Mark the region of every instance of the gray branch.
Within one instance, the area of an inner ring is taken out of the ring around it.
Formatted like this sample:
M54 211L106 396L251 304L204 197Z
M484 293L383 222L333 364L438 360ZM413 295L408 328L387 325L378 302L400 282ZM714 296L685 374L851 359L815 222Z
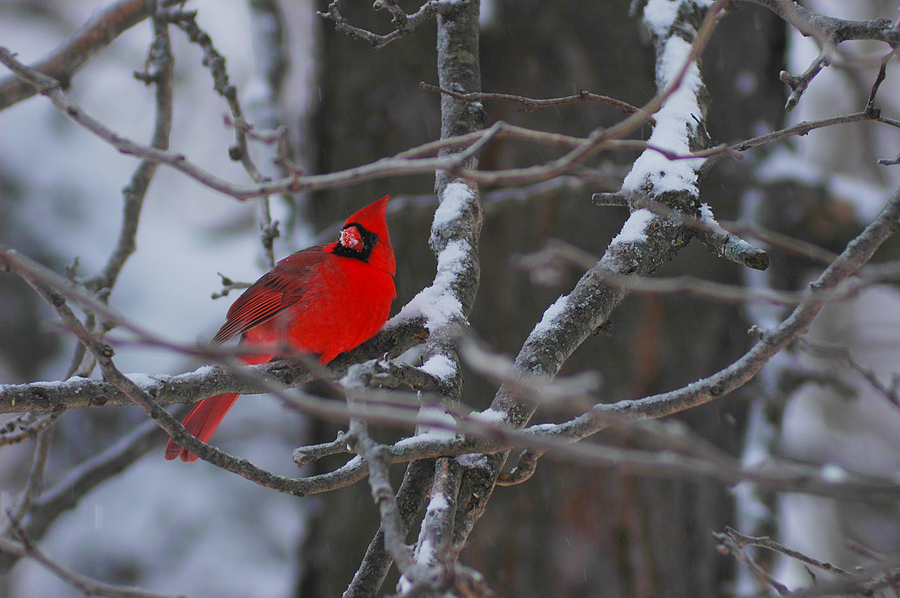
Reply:
M523 374L549 378L554 377L566 359L591 333L601 327L627 294L627 289L609 283L603 273L608 270L620 275L649 275L675 256L689 242L691 232L679 222L670 222L652 214L644 227L644 238L634 238L612 243L600 261L584 275L570 294L562 298L545 313L543 321L535 328L516 358L514 369ZM456 515L455 544L461 545L485 509L508 453L499 453L489 457L485 466L466 470L461 484L459 505L465 505L465 511ZM699 200L694 187L654 194L651 171L644 174L633 172L641 180L637 185L650 201L695 217L699 215ZM659 57L665 50L665 43L675 35L692 42L702 27L701 20L706 16L706 8L690 1L685 1L679 13L677 27L673 24L665 34L654 32L654 41ZM504 385L495 397L490 409L503 414L505 421L516 427L523 427L534 413L535 406L521 401L508 385ZM668 78L673 74L657 70L657 85L660 90L670 90L681 83L689 64L672 80ZM706 114L700 113L685 127L686 143L698 147L699 127ZM700 85L695 91L698 108L705 113L705 89ZM657 113L658 127L663 125L664 115Z
M95 55L110 44L121 34L154 14L156 3L143 0L120 0L98 12L66 41L55 49L45 58L31 65L36 70L58 81L63 89L67 88L74 74ZM0 80L0 111L35 95L39 91L33 86L14 75Z

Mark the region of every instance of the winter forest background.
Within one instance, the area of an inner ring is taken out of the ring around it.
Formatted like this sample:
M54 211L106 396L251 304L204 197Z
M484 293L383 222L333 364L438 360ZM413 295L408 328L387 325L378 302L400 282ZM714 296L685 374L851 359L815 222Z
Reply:
M0 458L0 594L7 596L487 596L625 596L897 595L900 573L900 246L900 108L896 1L684 0L613 1L453 0L322 3L305 0L68 2L64 0L0 1L0 198ZM334 363L325 384L294 363L240 369L206 346L239 290L213 301L233 281L250 283L288 253L332 238L351 212L388 193L391 236L398 260L396 315L376 339ZM275 390L242 397L220 428L196 465L162 460L166 434L146 412L222 392ZM63 85L40 79L27 65L40 67Z

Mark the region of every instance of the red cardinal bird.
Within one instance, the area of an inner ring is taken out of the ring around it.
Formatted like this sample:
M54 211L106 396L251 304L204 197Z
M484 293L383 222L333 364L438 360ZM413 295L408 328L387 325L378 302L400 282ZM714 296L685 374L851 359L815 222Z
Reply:
M396 295L393 277L396 267L385 216L388 195L353 214L344 225L337 241L303 250L286 257L242 294L229 309L226 322L211 341L219 345L239 333L244 347L260 347L261 353L242 356L241 360L250 365L266 363L276 356L277 347L287 345L300 352L316 355L323 365L341 353L353 349L376 334L388 318L391 304ZM222 394L205 399L195 405L183 423L188 432L207 442L237 398L237 394ZM170 439L164 453L167 461L179 457L186 462L193 462L198 458Z

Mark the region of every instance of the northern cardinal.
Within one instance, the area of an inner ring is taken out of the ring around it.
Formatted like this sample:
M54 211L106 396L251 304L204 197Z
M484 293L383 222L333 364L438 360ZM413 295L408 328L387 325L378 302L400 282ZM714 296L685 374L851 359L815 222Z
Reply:
M299 251L281 260L238 298L228 311L226 321L211 342L219 345L239 333L244 348L260 347L261 352L241 356L242 362L252 365L266 363L276 356L277 347L287 345L297 351L317 356L322 365L328 363L340 353L353 349L376 334L388 318L391 304L396 295L393 277L396 267L385 216L388 195L353 214L344 225L337 241ZM188 432L207 442L237 398L237 394L221 394L203 400L194 406L183 423ZM198 458L170 439L164 453L167 461L179 457L186 462L193 462Z

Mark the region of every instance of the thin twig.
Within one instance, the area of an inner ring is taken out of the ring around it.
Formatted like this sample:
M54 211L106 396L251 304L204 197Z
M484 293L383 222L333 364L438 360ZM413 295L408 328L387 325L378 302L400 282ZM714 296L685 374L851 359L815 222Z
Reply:
M133 588L108 584L94 580L64 567L46 555L38 548L32 544L22 530L18 527L19 542L0 536L0 554L10 554L19 557L30 557L61 580L86 596L100 596L108 598L187 598L182 596L175 597L171 595Z
M773 589L781 596L786 596L791 592L788 588L777 580L739 545L730 535L726 534L713 533L713 535L719 542L717 548L720 554L730 554L739 561L744 563L760 580Z
M792 126L756 137L731 145L730 149L737 152L742 152L793 136L803 136L816 129L843 124L847 124L869 120L892 126L896 126L893 121L882 116L874 111L867 110L865 111L832 117L814 121L804 121ZM719 154L708 157L698 172L701 177L708 173L711 168L725 157L725 154Z
M787 111L793 109L810 82L831 60L841 42L851 40L873 40L885 42L895 49L900 43L900 30L891 26L891 20L884 18L867 21L851 21L827 16L812 12L792 0L743 0L766 6L798 30L802 35L814 38L820 47L820 53L803 74L796 77L783 71L780 78L791 86L792 92L786 104Z
M227 102L231 113L230 119L234 124L235 142L229 149L229 156L232 160L239 161L252 180L258 184L270 181L270 177L263 174L253 161L248 144L249 132L253 127L247 122L236 88L230 82L225 59L214 45L211 37L198 26L196 19L196 12L176 11L168 15L169 20L184 31L192 42L200 46L204 54L203 64L208 67L213 78L215 91ZM261 240L268 269L274 268L275 263L273 247L274 239L279 236L278 223L271 220L269 194L261 195L259 208ZM277 89L284 72L283 66L270 68L266 82ZM268 14L270 22L278 23L273 14ZM267 123L276 127L278 123ZM254 7L254 11L261 9Z
M51 443L51 437L50 430L46 429L38 435L31 469L25 486L14 509L8 514L9 522L0 532L0 536L6 536L12 527L19 526L35 501L44 490L44 476Z
M439 92L469 103L486 100L500 100L517 102L523 104L523 110L530 112L538 108L560 106L588 102L595 102L613 106L628 114L638 113L641 109L626 102L607 96L593 93L583 90L577 94L565 97L546 99L534 99L516 95L500 93L480 93L474 92L466 93L458 92L432 85L424 82L420 82L420 87L426 90ZM648 124L656 125L655 119L651 116L648 120Z
M830 42L823 45L817 58L812 61L806 71L798 76L794 76L786 71L780 71L779 76L780 80L787 84L791 88L791 92L785 105L785 110L789 111L793 110L799 102L800 98L814 77L824 68L830 65L835 48Z
M335 23L337 29L352 39L364 39L370 42L375 50L379 49L392 42L411 33L420 25L438 15L448 14L457 8L456 3L451 0L429 0L422 5L417 12L407 16L398 5L390 0L376 0L373 6L375 10L386 8L391 12L396 29L389 34L381 35L350 25L340 12L340 0L333 0L328 6L328 12L317 12L318 15Z
M873 388L893 405L900 407L900 393L895 381L889 386L883 383L878 377L874 370L854 360L848 346L836 346L814 343L801 338L799 345L801 349L815 356L843 361L848 366L861 375L869 384Z
M147 421L133 431L99 454L69 470L61 481L46 491L34 501L23 524L24 531L32 541L40 541L59 516L77 506L81 499L103 482L120 473L154 447L160 446L166 437L154 422ZM10 555L1 555L0 560L0 573L5 573L10 569L17 559Z
M58 81L63 89L68 87L74 74L95 55L113 42L122 33L153 15L155 2L148 2L144 0L121 0L99 10L67 40L56 48L46 57L31 65L31 68ZM37 93L36 88L13 74L0 81L0 111L31 97Z
M296 173L288 177L274 181L264 181L249 187L229 183L193 164L183 155L141 145L123 137L88 115L62 92L58 83L18 62L8 49L0 47L0 61L51 99L55 106L68 117L122 152L164 164L179 171L212 189L240 200L277 193L296 192L312 189L325 189L387 176L424 174L439 171L448 171L468 181L486 184L522 184L545 181L578 169L579 165L605 147L607 142L619 139L646 123L651 113L659 108L668 96L676 89L685 73L684 69L676 76L669 88L661 91L640 110L609 129L595 131L585 139L581 140L566 154L544 165L491 172L461 169L456 156L416 159L401 156L334 173L302 176ZM529 138L555 144L562 136L531 131ZM697 44L704 41L711 31L711 24L701 29ZM443 144L459 144L453 140L441 140ZM482 131L473 134L478 139L487 132ZM712 152L718 153L724 150L716 148Z
M122 220L116 246L100 274L85 282L85 287L95 293L104 293L114 286L127 260L136 250L136 238L144 199L159 163L144 159L140 163L123 191L124 201ZM172 125L173 59L167 25L157 16L153 17L154 39L151 45L145 71L140 77L144 81L155 85L156 118L150 147L164 151L168 149Z
M754 537L745 535L730 527L726 526L725 533L729 537L740 547L753 546L764 548L784 555L796 560L823 570L830 573L834 573L846 577L851 577L851 573L835 565L815 559L795 550L789 548L775 541L768 537Z
M800 239L768 229L754 222L739 221L721 223L723 227L735 233L754 237L772 247L778 248L788 254L803 258L817 263L826 266L835 260L839 255L816 245Z
M19 443L29 439L35 438L56 419L57 414L53 413L36 418L33 412L29 411L22 416L6 422L0 429L0 447L7 446Z

